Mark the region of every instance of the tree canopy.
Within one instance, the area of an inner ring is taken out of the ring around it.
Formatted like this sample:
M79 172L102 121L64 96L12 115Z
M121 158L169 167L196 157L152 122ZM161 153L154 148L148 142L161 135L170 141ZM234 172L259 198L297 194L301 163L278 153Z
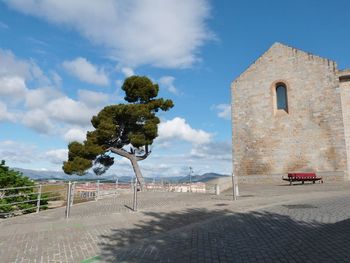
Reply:
M91 122L95 130L87 132L86 140L82 143L76 142L71 142L68 146L69 151L68 156L68 161L63 162L63 170L68 174L74 174L83 175L88 169L93 168L94 172L99 175L105 172L108 168L114 164L114 158L108 153L114 153L129 159L140 184L143 184L143 178L137 162L146 158L150 153L149 147L157 136L158 125L160 121L156 114L159 110L166 111L173 107L173 101L160 98L156 98L159 91L159 86L155 84L148 78L144 76L131 76L125 80L122 89L125 93L124 100L129 103L106 106L95 116L93 116Z
M5 165L5 161L3 159L0 164L0 189L3 188L23 187L24 186L34 186L34 182L27 177L22 175L22 173L9 168L9 167Z
M5 165L5 161L3 159L0 163L0 189L8 188L7 189L0 191L0 217L8 214L14 211L23 211L20 213L29 213L35 211L37 203L37 195L34 190L34 186L35 184L32 180L25 176L20 172L14 170ZM47 201L43 200L40 203L40 205L47 204ZM45 209L47 207L42 207Z

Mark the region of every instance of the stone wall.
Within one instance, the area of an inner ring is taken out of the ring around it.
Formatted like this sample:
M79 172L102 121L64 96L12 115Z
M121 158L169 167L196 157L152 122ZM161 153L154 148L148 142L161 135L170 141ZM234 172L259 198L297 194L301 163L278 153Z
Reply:
M347 166L348 176L348 181L350 178L350 70L345 70L347 71L343 71L339 72L338 76L340 77L340 86L342 105L343 118L344 126L345 139L347 152L348 168Z
M336 74L337 66L335 62L292 48L276 43L232 83L233 151L234 173L239 176L252 175L274 175L300 171L312 171L339 174L343 175L347 167L343 121L339 85L339 79ZM275 84L279 82L286 83L288 96L288 113L282 110L276 110Z

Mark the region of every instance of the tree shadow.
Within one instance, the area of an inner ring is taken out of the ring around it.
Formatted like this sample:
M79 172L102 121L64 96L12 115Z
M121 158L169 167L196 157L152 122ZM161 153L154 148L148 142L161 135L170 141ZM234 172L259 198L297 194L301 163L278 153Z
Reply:
M131 211L133 211L133 208L132 207L128 205L125 205L123 206Z
M99 245L101 250L101 257L104 262L350 262L350 219L331 224L320 223L313 221L303 222L294 220L288 216L266 211L243 213L233 213L227 210L210 211L206 209L189 209L182 212L159 213L153 212L141 212L146 219L129 229L113 229L111 234L101 236L102 241Z

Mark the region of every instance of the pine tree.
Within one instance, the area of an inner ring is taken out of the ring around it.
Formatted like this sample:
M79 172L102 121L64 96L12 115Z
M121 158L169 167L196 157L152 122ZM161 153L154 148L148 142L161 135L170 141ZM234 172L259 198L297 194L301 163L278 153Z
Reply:
M108 154L112 153L127 158L131 163L135 174L142 190L144 184L144 180L138 162L147 158L151 152L150 147L157 136L157 128L160 121L156 114L160 110L166 111L173 107L173 101L161 98L157 98L159 87L146 77L142 76L131 76L125 80L122 89L125 93L125 99L128 103L107 106L92 118L91 122L95 130L88 132L86 139L83 143L73 142L68 145L68 161L64 162L63 169L67 174L73 174L84 175L91 167L97 175L103 174L108 168L114 164L114 158Z

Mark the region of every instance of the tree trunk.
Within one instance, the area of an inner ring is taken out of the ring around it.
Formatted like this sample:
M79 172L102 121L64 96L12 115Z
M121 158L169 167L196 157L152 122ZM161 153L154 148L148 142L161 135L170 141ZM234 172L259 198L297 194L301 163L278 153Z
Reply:
M126 158L130 160L136 177L141 189L139 190L142 190L145 184L145 181L143 177L140 169L138 163L138 161L145 159L148 155L149 154L148 149L145 155L140 157L135 156L135 154L129 153L122 149L111 147L112 148L108 148L107 150Z
M136 177L139 183L141 189L140 190L142 191L145 184L145 181L143 176L142 175L141 171L139 167L138 162L135 156L133 156L128 160L130 160Z

